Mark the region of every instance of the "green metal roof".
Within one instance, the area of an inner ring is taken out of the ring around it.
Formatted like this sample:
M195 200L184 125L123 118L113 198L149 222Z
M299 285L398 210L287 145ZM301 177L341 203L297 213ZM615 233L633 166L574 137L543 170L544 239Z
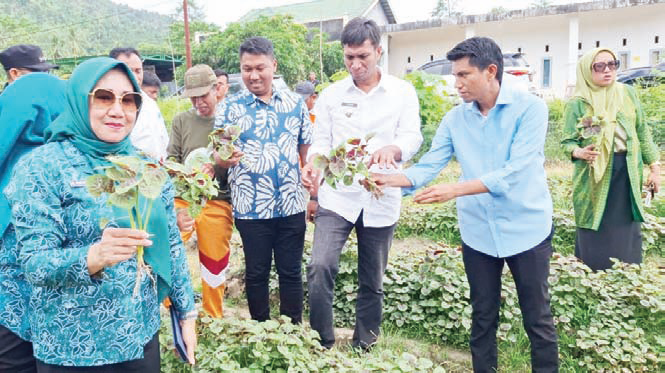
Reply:
M184 63L183 57L178 55L172 56L169 54L142 54L144 64L159 66L171 66L174 64L178 66ZM89 55L87 56L69 57L49 60L52 62L59 65L70 65L75 66L89 59L97 57L105 57L109 55Z
M321 20L336 19L346 16L352 18L362 16L377 0L315 0L311 1L281 6L256 9L250 11L240 18L239 22L244 22L254 20L261 16L266 16L268 17L279 14L291 14L296 22L302 23ZM394 16L387 0L380 0L379 3L383 8L390 24L396 23Z

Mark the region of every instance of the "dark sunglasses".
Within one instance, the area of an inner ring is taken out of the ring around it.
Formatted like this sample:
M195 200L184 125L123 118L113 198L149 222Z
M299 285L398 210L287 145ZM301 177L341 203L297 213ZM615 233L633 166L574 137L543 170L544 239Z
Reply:
M142 102L142 97L139 93L133 92L129 92L124 94L119 97L111 90L100 88L98 88L89 94L92 98L92 106L105 109L109 109L117 102L119 102L124 112L129 113L135 113L140 109Z
M599 73L604 72L607 67L610 71L614 71L618 69L620 66L620 61L618 60L613 60L615 61L603 62L599 62L592 64L592 67L595 72Z

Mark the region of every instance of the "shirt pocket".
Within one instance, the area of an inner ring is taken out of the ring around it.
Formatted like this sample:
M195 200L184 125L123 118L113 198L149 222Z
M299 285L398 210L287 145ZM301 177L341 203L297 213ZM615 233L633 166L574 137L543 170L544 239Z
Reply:
M358 107L346 106L340 106L342 105L331 108L330 113L332 124L334 129L333 133L338 133L345 137L339 141L354 137L358 137L362 126L360 122L360 113Z

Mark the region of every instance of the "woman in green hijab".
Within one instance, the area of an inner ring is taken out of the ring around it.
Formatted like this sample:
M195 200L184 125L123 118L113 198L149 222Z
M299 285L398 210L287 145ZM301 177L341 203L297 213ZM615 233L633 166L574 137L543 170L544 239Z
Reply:
M630 263L642 263L642 243L640 223L644 221L644 208L641 196L643 181L642 169L645 164L651 169L646 184L648 191L658 192L660 184L659 154L634 89L616 81L616 73L620 63L613 52L607 49L597 48L586 53L577 63L577 79L575 93L565 108L564 149L574 163L573 186L573 200L577 230L575 255L593 270L604 270L612 267L611 257Z
M94 196L85 188L88 177L101 172L100 167L109 166L108 155L137 155L128 138L136 119L141 102L140 89L133 75L124 63L108 58L96 58L84 62L75 69L66 87L66 103L64 111L48 128L45 135L47 143L22 158L17 165L5 193L10 204L19 253L19 262L31 289L29 319L38 372L110 372L133 371L160 372L159 342L157 336L160 323L159 304L163 297L169 296L178 314L190 363L194 363L196 311L185 253L177 226L173 203L174 189L168 181L152 204L150 221L145 231L129 228L128 213L108 204L106 195ZM144 257L155 276L141 276L137 286L137 249L145 246Z

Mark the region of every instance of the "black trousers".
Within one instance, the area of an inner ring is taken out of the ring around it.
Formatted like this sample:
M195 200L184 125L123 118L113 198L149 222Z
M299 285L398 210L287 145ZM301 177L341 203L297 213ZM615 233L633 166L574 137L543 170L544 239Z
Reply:
M260 321L267 321L270 317L269 292L269 280L272 264L273 252L279 280L280 306L280 314L288 316L295 323L302 322L303 302L302 261L306 226L305 213L304 212L281 218L247 220L249 219L235 219L236 226L241 236L245 258L245 271L246 291L251 318Z
M504 262L508 264L515 282L523 319L523 325L531 343L531 360L533 372L558 372L558 353L557 336L550 307L550 298L548 290L549 260L552 254L551 235L541 243L529 250L507 258L498 258L487 255L463 244L463 259L469 284L472 309L472 323L470 345L474 372L495 372L497 367L497 350L496 335L499 319L501 288L501 278Z
M154 337L144 346L144 357L140 359L124 362L99 366L62 366L47 364L37 360L37 372L42 373L66 373L73 372L80 373L84 372L99 373L119 373L117 372L129 373L133 372L140 373L160 373L160 360L159 333L156 333Z
M8 329L0 325L0 372L15 373L31 373L36 372L36 361L33 355L32 343L24 340Z

